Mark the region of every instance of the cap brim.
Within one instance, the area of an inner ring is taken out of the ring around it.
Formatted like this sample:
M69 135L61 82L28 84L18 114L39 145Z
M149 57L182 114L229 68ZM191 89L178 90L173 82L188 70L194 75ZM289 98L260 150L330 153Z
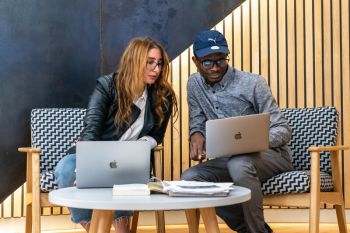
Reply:
M216 53L220 53L229 54L230 52L228 48L229 47L221 46L214 46L212 47L216 47L218 48L213 48L211 47L202 49L195 51L195 55L198 57L202 57L212 54Z

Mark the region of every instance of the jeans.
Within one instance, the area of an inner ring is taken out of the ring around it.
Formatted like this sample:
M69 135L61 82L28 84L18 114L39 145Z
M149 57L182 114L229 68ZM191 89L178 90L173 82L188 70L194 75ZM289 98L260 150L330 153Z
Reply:
M61 159L57 165L54 172L55 177L58 188L72 187L74 182L76 178L75 167L76 169L76 154L69 154ZM71 218L74 223L82 223L91 221L92 213L91 209L68 208L71 214ZM114 220L118 220L122 218L132 216L132 211L115 211Z

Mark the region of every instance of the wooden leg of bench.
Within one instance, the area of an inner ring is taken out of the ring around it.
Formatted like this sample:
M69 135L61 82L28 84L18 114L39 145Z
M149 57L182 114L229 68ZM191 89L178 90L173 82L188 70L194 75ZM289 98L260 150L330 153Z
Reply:
M347 233L346 217L345 213L344 204L340 205L335 205L335 206L337 217L339 232L342 233Z
M32 233L32 204L28 204L26 207L26 211L25 226L25 233Z

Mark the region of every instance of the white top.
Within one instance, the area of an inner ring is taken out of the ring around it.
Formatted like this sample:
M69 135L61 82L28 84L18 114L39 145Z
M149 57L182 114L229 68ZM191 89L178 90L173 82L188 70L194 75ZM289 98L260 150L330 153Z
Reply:
M132 102L141 110L140 114L136 120L121 137L120 140L123 141L134 141L138 140L139 135L141 132L144 125L144 117L145 113L146 103L148 97L148 93L147 88L145 88L143 93L140 97L140 98ZM139 139L140 140L144 140L149 142L151 146L152 150L155 146L156 147L157 143L155 139L150 136L145 136Z
M230 192L230 195L226 197L170 197L164 194L154 194L147 196L112 196L112 188L88 189L78 189L74 187L65 188L52 191L49 194L49 202L62 206L89 209L112 210L171 210L184 209L205 208L229 205L240 203L247 201L251 198L251 191L246 188L238 186L234 186L234 190Z

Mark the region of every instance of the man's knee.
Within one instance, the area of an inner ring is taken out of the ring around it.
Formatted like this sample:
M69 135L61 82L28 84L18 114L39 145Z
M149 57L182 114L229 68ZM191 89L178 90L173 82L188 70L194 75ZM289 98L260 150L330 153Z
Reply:
M242 158L237 157L237 158L232 159L228 162L227 167L231 177L235 183L240 184L252 178L252 177L256 177L256 170L253 163L248 159Z
M181 178L181 180L197 180L199 176L198 171L197 173L196 169L192 168L190 168L188 169L182 173Z

